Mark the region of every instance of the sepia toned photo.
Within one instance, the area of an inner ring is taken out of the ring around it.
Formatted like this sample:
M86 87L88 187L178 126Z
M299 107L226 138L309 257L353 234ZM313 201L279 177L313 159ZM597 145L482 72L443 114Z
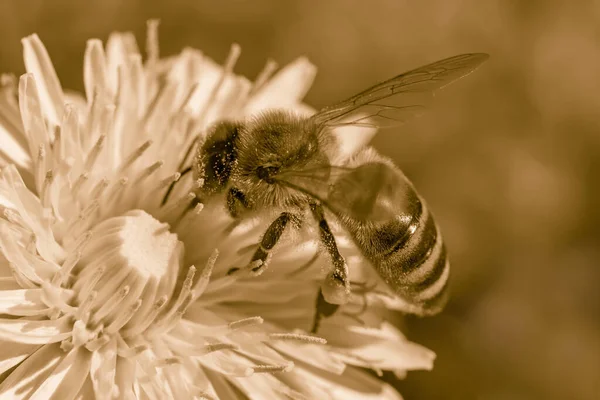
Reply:
M0 50L0 400L192 400L563 400L600 400L600 223L598 179L600 154L600 3L588 0L565 2L341 0L322 1L228 0L73 1L1 1Z

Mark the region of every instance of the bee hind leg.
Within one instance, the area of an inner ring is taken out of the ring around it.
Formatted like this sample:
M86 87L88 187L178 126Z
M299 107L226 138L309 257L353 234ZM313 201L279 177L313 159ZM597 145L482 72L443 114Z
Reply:
M272 255L271 252L281 237L286 228L290 222L299 226L300 218L298 215L287 212L283 212L269 226L265 232L247 268L252 275L255 276L262 274L267 266ZM241 270L238 268L231 268L227 274L230 275Z
M350 283L348 279L348 268L345 259L339 252L335 239L325 218L323 209L321 205L317 203L311 203L310 208L319 226L319 233L321 242L331 257L332 267L321 286L321 292L324 299L327 303L340 305L348 302L350 294Z

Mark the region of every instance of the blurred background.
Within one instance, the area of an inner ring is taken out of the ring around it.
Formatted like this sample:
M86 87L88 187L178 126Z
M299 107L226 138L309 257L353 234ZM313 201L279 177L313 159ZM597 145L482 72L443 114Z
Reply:
M453 297L444 314L428 319L408 318L402 321L407 337L434 350L439 355L433 372L410 372L405 380L394 382L406 399L600 399L600 187L597 183L600 162L600 1L565 1L438 0L406 1L401 0L255 1L146 0L50 1L0 1L1 16L0 72L23 72L20 38L36 31L48 48L64 87L83 90L82 77L83 54L87 38L106 39L111 30L134 31L140 44L144 42L147 18L160 18L161 55L173 55L186 46L195 47L222 63L233 41L242 44L242 55L235 72L254 78L269 57L282 65L303 54L319 67L318 77L306 100L318 109L408 69L464 52L488 52L492 57L479 71L439 94L435 110L397 130L379 133L373 144L402 168L429 203L443 231L453 264Z

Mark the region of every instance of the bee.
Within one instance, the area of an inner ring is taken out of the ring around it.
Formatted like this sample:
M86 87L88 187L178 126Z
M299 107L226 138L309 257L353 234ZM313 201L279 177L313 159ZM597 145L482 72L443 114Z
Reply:
M346 261L339 251L328 221L331 216L336 218L391 291L409 303L409 312L419 315L435 314L444 307L447 297L449 264L441 235L429 209L406 176L388 159L369 147L361 148L350 157L341 157L343 141L334 133L337 128L353 126L380 128L397 125L418 114L427 106L435 91L469 74L488 58L487 54L475 53L458 55L403 73L307 117L282 110L270 110L243 121L223 121L216 124L197 148L192 164L181 173L192 172L194 179L204 182L195 192L200 202L223 194L226 209L233 218L239 219L251 214L276 209L282 211L267 228L248 265L242 268L232 268L229 273L249 272L258 276L268 264L271 253L287 228L299 226L306 217L312 216L319 233L319 239L331 262L327 275L321 284L316 304L317 311L312 331L317 331L321 318L333 315L339 306L348 302L351 291Z

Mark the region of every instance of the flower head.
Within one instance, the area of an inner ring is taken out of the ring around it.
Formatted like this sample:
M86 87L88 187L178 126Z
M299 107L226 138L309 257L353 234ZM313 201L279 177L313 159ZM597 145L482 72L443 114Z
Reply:
M280 243L267 271L260 276L227 275L229 269L247 262L271 216L235 221L224 212L222 198L202 204L194 197L198 182L179 173L189 156L186 151L215 121L244 118L266 108L283 107L307 114L313 111L301 102L316 71L306 59L300 58L275 74L272 62L254 83L232 72L241 49L234 45L223 68L196 50L186 49L175 57L159 58L155 22L150 23L145 62L131 33L111 34L105 47L96 39L88 41L84 61L85 97L64 92L44 46L36 34L23 39L26 74L17 80L3 76L0 100L0 395L9 398L60 398L251 399L400 398L391 387L360 369L391 370L401 376L406 370L432 367L433 353L406 340L398 330L384 320L380 309L397 306L397 301L365 285L357 285L350 302L330 318L322 320L316 335L309 333L314 322L316 301L327 257L323 257L313 236L291 233ZM348 258L354 281L367 281L373 277L348 239L339 232L339 243Z

